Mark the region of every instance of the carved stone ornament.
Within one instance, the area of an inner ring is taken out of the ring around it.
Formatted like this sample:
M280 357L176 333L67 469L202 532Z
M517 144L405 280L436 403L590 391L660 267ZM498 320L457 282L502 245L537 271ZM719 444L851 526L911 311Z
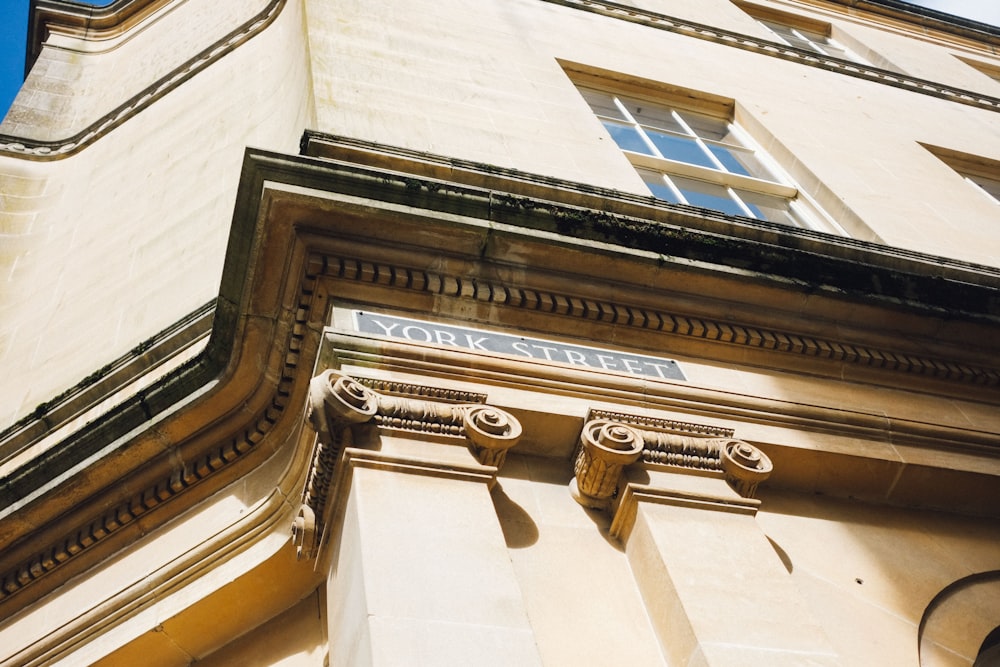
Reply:
M731 428L690 423L654 417L591 409L588 420L605 420L631 426L643 440L642 463L647 464L686 468L714 473L721 473L733 489L746 498L753 498L759 484L770 476L773 466L769 458L755 446L733 437L735 433Z
M520 422L507 412L493 407L476 405L466 408L463 422L469 448L481 464L490 466L501 467L510 448L516 445L522 433Z
M291 529L298 558L315 558L322 540L327 511L327 499L331 491L337 462L345 446L350 446L353 436L352 425L370 422L380 428L439 436L465 438L468 448L482 465L500 468L504 461L507 451L517 443L522 433L522 427L516 418L503 410L478 403L457 403L455 399L478 400L486 396L397 383L400 395L377 392L358 381L332 370L326 370L311 380L307 420L318 433L299 511ZM439 397L443 400L427 400L416 396ZM389 388L397 385L383 382L382 386Z
M642 436L634 429L626 425L606 420L594 420L586 423L581 434L581 441L574 467L575 483L570 486L574 498L583 506L595 509L607 509L618 487L624 466L637 461L643 451L644 443Z
M773 470L773 466L769 458L762 451L746 442L738 440L727 440L720 445L720 455L725 476L730 485L741 495L747 498L753 498L760 483L768 478Z
M317 541L315 513L308 505L302 504L292 526L292 534L293 542L296 547L296 558L300 560L314 557Z
M378 406L378 396L371 390L350 378L328 369L311 380L307 418L317 433L317 439L298 514L291 529L298 559L315 557L322 535L317 525L321 526L334 469L341 450L342 432L348 426L369 421L374 417Z
M375 393L363 385L348 377L328 369L312 379L310 383L308 419L319 435L321 440L328 439L336 426L369 421L376 413L378 406L378 399Z

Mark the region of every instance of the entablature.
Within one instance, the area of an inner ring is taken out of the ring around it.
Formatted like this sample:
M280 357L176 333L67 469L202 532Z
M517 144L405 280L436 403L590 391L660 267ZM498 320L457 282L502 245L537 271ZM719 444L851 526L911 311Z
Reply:
M429 400L447 431L479 406L512 416L524 431L517 448L528 456L571 460L585 424L598 415L636 415L661 425L669 421L728 430L772 461L774 486L979 514L999 508L996 411L997 274L993 270L838 238L741 220L557 181L324 138L328 158L248 152L210 339L196 358L120 402L88 424L35 451L27 441L17 447L38 455L4 477L0 535L8 546L0 559L0 605L25 606L262 466L290 470L276 482L291 499L307 480L303 419L315 370L335 369L363 389L386 394L379 429L390 430L411 420L408 407ZM337 304L352 304L470 326L492 327L676 358L693 371L686 379L656 378L351 332L336 326ZM487 483L497 465L470 461L462 475ZM459 436L405 428L407 441L432 442ZM878 275L888 287L870 294L852 280ZM717 469L693 473L725 485ZM278 497L274 511L283 516L290 508ZM881 349L881 364L860 351ZM399 456L391 465L413 468ZM653 460L641 466L675 465Z

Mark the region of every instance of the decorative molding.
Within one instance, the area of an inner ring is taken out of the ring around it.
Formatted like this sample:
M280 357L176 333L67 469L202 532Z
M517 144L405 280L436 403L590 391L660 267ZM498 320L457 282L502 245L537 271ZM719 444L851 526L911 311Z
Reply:
M923 356L893 351L824 338L627 305L526 287L516 287L484 279L333 256L323 256L323 274L334 278L481 302L681 336L784 353L793 354L976 385L1000 386L1000 371Z
M757 448L743 441L737 440L729 440L719 443L719 454L727 481L742 497L751 498L755 496L758 485L769 477L773 469L773 465L769 457Z
M517 419L503 410L482 404L478 399L486 397L482 394L441 389L411 384L370 380L355 380L329 368L311 380L307 420L317 434L297 516L292 525L293 541L298 559L315 559L323 540L329 495L332 491L341 454L353 443L352 425L371 422L380 428L451 437L464 437L470 451L482 466L495 472L503 464L507 451L518 442L523 429ZM403 395L382 395L367 385L386 387ZM457 398L477 399L476 403L454 403ZM412 396L441 397L445 400L428 400Z
M508 450L516 445L522 434L522 428L517 419L505 411L489 406L472 406L466 408L463 423L470 450L481 464L498 468L502 467Z
M482 393L434 387L383 379L355 378L355 380L381 394L454 403L485 403L487 395Z
M971 91L847 60L822 55L815 52L744 34L612 2L600 0L542 0L555 4L624 21L782 59L906 90L992 111L1000 111L1000 99Z
M616 490L623 467L640 459L644 463L721 473L729 484L744 498L753 498L759 484L769 477L773 469L770 459L755 446L735 438L733 429L599 410L590 410L581 435L580 442L574 454L577 491L573 495L585 506L599 508L607 507ZM602 457L619 465L617 469L605 471L598 469L591 471L591 458ZM605 449L619 454L634 435L639 445L629 444L629 451L637 445L636 456L606 456Z
M570 490L575 500L584 506L593 509L608 509L617 491L624 467L638 460L643 450L644 444L642 436L635 430L625 425L605 420L592 420L585 423L581 432L579 449L574 462L575 484L571 481Z
M176 68L93 123L70 137L59 141L40 141L0 134L0 155L6 154L36 160L49 160L63 158L78 152L126 122L143 110L266 29L270 26L281 12L287 0L272 0L262 11Z
M496 209L498 215L489 219L507 222L507 212L542 214L583 223L589 220L604 223L622 222L636 235L631 238L633 244L641 241L642 222L661 236L669 236L678 213L684 215L680 240L692 241L691 231L720 233L724 236L753 229L755 239L766 231L768 242L810 253L809 273L816 273L818 255L854 261L880 269L888 268L910 275L932 274L936 280L944 279L977 285L1000 285L1000 268L864 240L728 214L703 208L666 202L649 195L642 195L439 154L307 129L299 140L302 159L319 158L329 170L332 160L341 164L336 173L347 163L360 167L368 176L411 193L420 192L424 201L430 202L432 194L440 193L481 198L490 205L481 215ZM587 226L575 226L572 230L585 233ZM447 207L434 210L454 211L454 203ZM559 232L551 226L541 228Z
M728 442L727 438L694 437L663 432L642 430L641 434L645 442L642 458L644 463L649 463L702 470L717 471L724 470L720 454L721 443Z
M751 516L756 515L761 501L754 499L725 497L706 494L690 493L633 483L628 483L623 486L609 529L609 535L620 542L626 542L634 526L639 503L646 502L662 505L670 505L705 510L720 511Z
M328 442L334 440L344 425L367 422L373 418L379 408L379 398L374 392L358 382L331 369L327 369L310 381L309 404L306 418L317 433L320 440Z
M40 49L47 33L72 34L81 37L102 40L130 31L151 18L170 4L172 0L115 0L104 6L89 6L85 8L59 0L35 0L35 10L29 17L29 55L36 55Z
M734 437L736 431L731 428L686 422L650 416L636 415L600 409L591 409L588 413L587 420L602 419L624 423L637 428L668 431L683 435L729 438Z
M118 582L125 586L117 590L102 590L100 595L77 608L80 613L50 634L25 646L18 652L0 658L2 667L41 667L57 664L79 664L81 659L69 658L81 645L100 637L110 630L131 619L191 582L192 577L202 576L208 572L228 569L234 558L247 554L248 546L247 534L265 535L280 533L288 517L287 499L280 488L273 488L256 504L243 514L240 521L226 527L177 558L165 563L141 579ZM220 578L224 586L240 585L228 575ZM268 551L272 554L282 548L275 543ZM90 653L85 664L91 664L96 654ZM255 560L258 565L266 556ZM238 568L247 567L245 560ZM3 646L8 651L15 647Z
M348 426L372 420L378 408L378 396L371 390L357 382L332 370L326 370L311 380L307 420L317 434L312 456L312 460L302 494L301 504L292 527L292 535L298 559L314 558L322 536L321 529L336 462L346 444L351 441Z
M305 274L299 282L298 303L291 329L284 343L285 354L278 381L269 404L247 421L247 426L237 435L215 446L192 461L175 466L171 474L142 489L39 550L30 557L0 574L0 606L14 596L133 523L139 518L227 467L255 448L275 425L287 407L298 370L300 349L307 332L307 321L312 308L318 266L307 262Z
M214 301L204 305L138 345L128 352L79 381L75 386L59 395L36 406L32 412L0 432L0 461L6 461L76 420L115 393L124 391L139 378L148 378L151 369L170 362L207 336L211 329L215 305Z
M606 415L633 429L642 440L642 464L675 468L686 468L717 479L722 478L741 497L737 498L716 492L698 493L629 482L619 488L609 534L616 539L626 541L634 524L639 502L645 502L754 515L761 502L754 498L758 485L769 477L773 469L770 459L755 446L734 438L734 429L597 410L591 410L587 419Z
M459 437L464 437L464 418L468 405L438 402L431 400L378 395L378 408L375 418L376 423L383 428Z

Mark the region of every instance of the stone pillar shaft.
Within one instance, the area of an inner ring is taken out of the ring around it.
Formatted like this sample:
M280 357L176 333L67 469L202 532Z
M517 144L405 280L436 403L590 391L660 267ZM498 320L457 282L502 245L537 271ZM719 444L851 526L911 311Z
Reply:
M754 502L737 497L719 478L685 478L682 493L629 484L619 512L634 512L625 541L627 555L669 665L724 667L829 666L841 664L818 623L813 620L781 561L756 522ZM704 486L706 494L695 490Z
M491 469L473 464L466 470L437 468L417 462L385 461L370 453L348 450L350 486L338 535L331 536L335 549L330 567L327 590L331 665L400 665L541 664L490 493Z

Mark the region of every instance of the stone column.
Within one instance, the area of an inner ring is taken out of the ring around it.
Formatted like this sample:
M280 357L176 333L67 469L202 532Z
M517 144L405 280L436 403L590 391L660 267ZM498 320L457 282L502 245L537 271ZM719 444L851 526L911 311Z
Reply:
M626 471L611 532L625 543L626 553L669 665L728 667L832 666L841 664L818 623L812 617L780 559L755 520L758 501L742 496L737 490L752 491L763 476L757 464L766 459L755 447L738 441L723 440L715 447L725 472L662 467Z
M333 538L338 546L330 567L327 587L330 665L536 665L541 663L489 491L491 472L472 467L448 470L409 462L389 462L359 451L347 450L351 478L341 530Z
M522 427L512 415L492 407L383 395L328 370L315 380L310 421L319 435L294 532L300 557L317 558L317 567L329 568L326 588L330 665L538 665L540 659L490 493L507 450L516 443Z

